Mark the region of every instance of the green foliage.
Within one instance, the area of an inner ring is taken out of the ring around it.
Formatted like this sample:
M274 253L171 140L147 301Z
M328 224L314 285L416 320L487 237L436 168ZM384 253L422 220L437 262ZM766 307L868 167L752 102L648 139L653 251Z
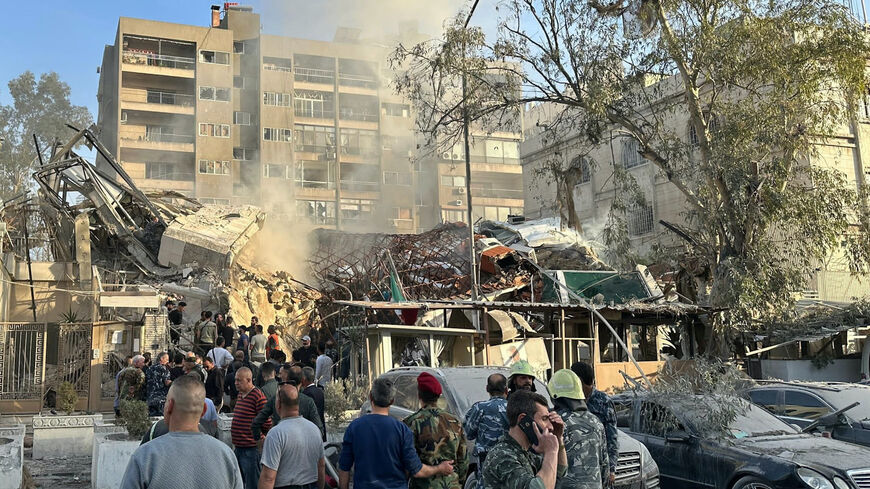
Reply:
M830 0L678 0L643 2L657 26L646 38L624 36L621 13L634 1L616 0L599 9L588 0L508 0L499 4L498 38L488 40L479 29L463 29L465 13L446 26L442 39L396 49L391 63L400 73L394 82L398 92L413 101L420 128L438 153L457 142L462 134L463 106L476 132L495 131L527 104L539 104L543 115L535 128L544 147L553 143L565 156L555 165L545 164L537 179L560 190L554 209L566 206L564 185L577 176L563 162L597 148L610 161L597 161L613 191L603 238L611 249L607 257L613 265L625 266L638 259L628 237L627 212L651 197L650 183L638 183L637 172L623 168L619 147L636 140L638 155L657 170L653 178L667 181L685 200L678 246L669 248L670 261L682 268L690 262L693 276L705 279L691 295L722 312L712 316L720 345L707 350L724 355L724 340L738 328L753 327L788 310L813 273L835 254L843 254L854 272L866 271L870 260L870 222L866 196L859 193L854 177L829 166L820 148L832 137L850 139L858 106L867 90L866 54L870 46L862 26L841 2ZM462 76L469 80L465 105L459 103Z
M64 125L68 123L80 128L89 126L93 119L86 107L72 105L69 100L70 88L55 72L41 74L38 80L32 72L27 71L9 82L8 86L12 101L12 105L0 105L0 138L5 138L0 147L0 198L9 198L27 189L30 184L30 176L37 162L37 155L33 142L33 133L37 136L41 149L46 152L56 139L64 140L72 136L73 131Z
M326 414L332 424L339 424L346 420L346 411L360 408L366 399L367 393L363 379L359 379L356 387L351 379L339 379L325 385L324 392L324 399Z
M60 384L57 390L56 405L58 409L69 414L75 411L78 400L78 396L75 387L72 383L65 381Z
M79 315L79 311L73 311L71 305L68 311L61 314L61 323L77 323L87 321L87 319Z
M126 426L128 434L131 439L141 439L150 428L151 424L148 413L148 406L144 401L138 400L121 400L119 408L122 417L116 420L117 424Z

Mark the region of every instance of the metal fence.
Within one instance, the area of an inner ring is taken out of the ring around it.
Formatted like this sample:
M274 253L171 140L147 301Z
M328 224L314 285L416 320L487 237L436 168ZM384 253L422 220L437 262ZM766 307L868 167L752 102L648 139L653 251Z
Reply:
M92 344L92 335L93 325L89 323L67 323L59 325L57 351L57 374L52 383L55 388L63 382L70 382L75 388L78 394L85 397L89 396L90 375Z
M47 330L47 323L0 323L0 399L33 399L40 400L43 394L45 371L45 342Z

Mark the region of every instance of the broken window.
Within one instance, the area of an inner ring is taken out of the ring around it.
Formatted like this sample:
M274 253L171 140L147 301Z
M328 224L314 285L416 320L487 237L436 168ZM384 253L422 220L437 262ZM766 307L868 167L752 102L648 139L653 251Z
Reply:
M234 76L233 79L233 87L235 88L244 89L246 84L245 81L246 77L242 76Z
M174 163L166 162L145 162L145 179L155 179L179 181L193 181L193 174L189 171L184 171L182 166Z
M341 199L341 212L342 220L353 221L364 221L371 220L374 211L375 201L362 199Z
M341 150L343 154L358 155L377 155L379 152L379 139L376 131L351 129L341 129Z
M296 90L294 94L294 107L296 116L316 118L332 118L334 114L333 94L328 92L323 92L307 90Z
M292 141L292 132L290 129L282 128L263 128L263 139L267 141L289 142Z
M233 44L233 52L236 54L244 54L245 52L245 45L244 41L234 41Z
M196 199L201 203L207 205L230 205L230 199L224 198L218 198L200 197Z
M272 57L264 56L263 59L263 69L269 71L276 71L291 72L291 60L287 58Z
M215 91L214 87L205 86L201 86L199 93L199 98L203 100L215 100Z
M211 137L228 138L230 137L230 125L226 124L200 123L199 126L199 136Z
M231 171L230 161L201 160L199 159L198 172L201 174L226 175L230 175Z
M243 160L247 161L256 159L256 148L251 148L233 147L233 158L237 160Z
M263 101L264 105L272 106L276 106L289 107L291 98L289 93L264 92Z
M410 113L409 105L405 104L387 103L382 103L382 115L388 116L408 118Z
M461 222L467 222L467 213L461 210L443 209L441 210L442 220L443 223Z
M403 207L393 207L393 219L406 220L412 220L411 213L411 209Z
M465 187L465 177L463 176L441 175L441 185L449 187Z
M269 178L286 178L287 174L287 166L280 164L267 164L269 163L263 165L264 171L264 177Z
M229 65L229 53L225 52L218 51L204 50L200 50L200 62L205 63L214 64Z
M216 87L204 86L200 86L199 97L202 100L229 101L231 97L229 88Z
M331 189L335 188L336 176L336 165L335 161L316 161L296 160L295 175L294 179L297 187L308 188L318 188Z
M294 126L295 138L295 151L303 152L320 153L325 154L326 159L335 159L335 127L319 126L297 124Z
M396 185L411 186L411 175L408 173L389 171L384 171L383 176L384 184L392 185Z
M251 125L251 114L247 112L234 111L234 119L233 123L239 125Z
M582 184L591 182L591 166L589 158L579 156L572 160L570 167L573 168L579 168L580 174L578 180L577 179L578 184Z
M297 217L309 220L314 224L329 225L334 225L336 217L336 206L334 201L326 201L296 200Z

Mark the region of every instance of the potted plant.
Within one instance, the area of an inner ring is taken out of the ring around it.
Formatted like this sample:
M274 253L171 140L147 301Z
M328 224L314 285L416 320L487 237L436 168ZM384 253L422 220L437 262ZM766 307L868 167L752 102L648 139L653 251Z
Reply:
M126 467L132 455L138 447L142 438L151 426L146 402L138 400L122 400L119 407L122 416L116 420L116 424L126 427L126 433L100 433L95 437L93 447L91 480L93 489L113 489L119 487Z
M352 417L357 414L366 397L366 390L360 385L355 387L352 381L346 380L337 380L327 383L324 387L324 399L327 429L327 441L342 441L343 433Z
M77 456L88 456L93 452L94 426L102 422L102 414L96 414L76 412L78 396L74 385L68 382L61 382L56 391L55 409L49 414L42 413L33 417L33 445L32 458L36 459Z

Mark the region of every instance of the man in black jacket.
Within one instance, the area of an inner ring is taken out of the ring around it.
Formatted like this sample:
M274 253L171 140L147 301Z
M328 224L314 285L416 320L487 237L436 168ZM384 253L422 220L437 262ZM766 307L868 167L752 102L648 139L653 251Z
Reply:
M223 403L224 385L225 375L222 369L216 366L212 357L204 357L203 364L207 372L207 377L204 383L207 397L212 400L217 411L220 412Z
M325 409L324 390L314 383L315 377L315 370L310 367L305 367L301 370L303 375L302 382L302 393L312 398L317 408L322 425L322 438L325 443L326 440Z

